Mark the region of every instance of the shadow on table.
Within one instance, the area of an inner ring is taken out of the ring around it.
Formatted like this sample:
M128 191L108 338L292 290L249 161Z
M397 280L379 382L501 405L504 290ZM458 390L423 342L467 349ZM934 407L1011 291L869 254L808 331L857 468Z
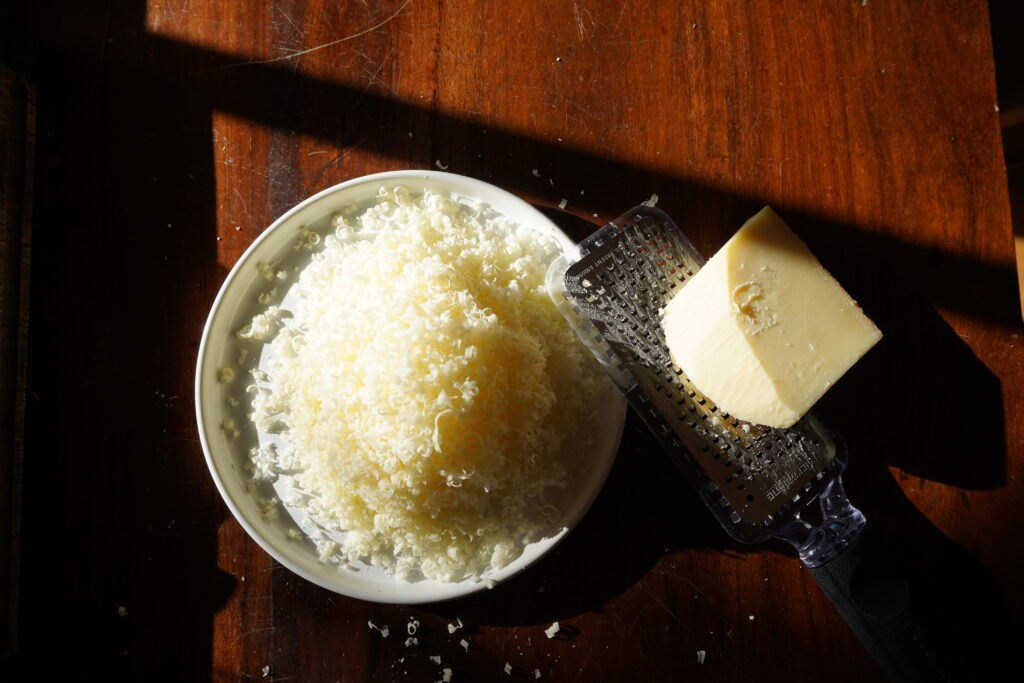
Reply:
M851 450L846 480L851 500L865 512L872 526L887 533L925 594L933 597L937 623L947 624L949 640L981 671L997 671L1022 631L1005 610L997 584L971 552L948 538L908 500L889 468L893 467L921 479L967 490L993 490L1006 484L1002 391L999 380L935 311L936 302L1001 322L1012 318L1015 307L1012 273L800 213L783 214L883 330L886 337L823 399L817 410L827 422L843 434ZM525 575L484 594L434 608L437 613L487 624L539 624L597 609L637 583L664 554L678 550L708 550L730 554L771 551L796 557L790 548L779 543L751 547L729 539L670 464L643 425L631 413L619 457L608 483L586 519L549 558ZM652 176L649 181L686 232L709 253L758 208L757 204L674 179ZM567 167L588 168L588 187L613 187L618 178L643 171L581 160L566 160ZM595 227L549 210L548 215L579 240ZM730 221L685 210L699 202L702 214L734 215ZM927 301L925 291L939 301Z
M123 294L125 310L144 310L155 302L182 324L151 316L104 317L106 338L153 338L170 333L183 345L180 357L154 360L139 346L113 353L97 338L88 347L94 377L133 374L133 387L178 387L182 403L188 402L191 364L212 284L199 297L183 294L184 277L216 272L211 115L215 110L343 147L365 148L395 160L393 166L428 167L443 156L451 171L480 178L552 207L565 197L576 214L611 218L654 193L701 251L709 255L758 207L756 198L732 195L682 177L661 174L543 140L531 139L330 82L299 75L286 64L244 64L229 56L154 35L137 36L145 18L141 4L115 19L117 39L136 40L135 50L111 50L109 72L89 71L74 47L54 46L47 63L54 88L65 78L84 96L94 88L110 100L105 119L44 119L43 131L55 129L66 137L41 147L55 179L41 186L56 203L39 213L39 225L55 228L69 212L82 217L84 234L114 237L118 223L148 239L114 244L118 263L131 262L133 288ZM782 214L877 321L887 337L830 393L820 412L845 434L851 450L848 491L874 524L889 529L943 590L942 601L966 646L985 653L1017 628L1003 611L995 583L975 557L943 535L905 496L888 467L961 489L994 489L1006 483L1000 382L935 312L936 306L977 315L1001 326L1018 325L1011 270L780 208ZM735 543L719 528L637 419L630 417L613 474L587 517L549 557L522 576L483 594L426 609L471 623L498 625L538 624L598 609L630 589L668 552L702 550L732 554L769 551L792 554L779 545L753 547ZM34 451L69 454L62 432L82 433L121 405L135 421L127 430L131 448L105 426L102 446L115 452L99 474L130 461L128 479L92 477L99 500L117 484L156 487L151 495L138 488L129 508L108 500L100 510L117 517L124 536L149 535L172 511L196 525L180 542L144 547L111 568L145 593L146 612L161 624L151 636L170 637L190 658L169 668L193 679L210 673L213 615L232 590L216 569L216 525L224 514L208 481L202 496L189 498L189 482L206 476L198 442L172 443L160 435L168 420L163 404L128 406L139 399L98 383L100 395L76 415L57 413L56 422L37 417L29 441ZM93 309L79 282L62 274L82 275L79 257L109 264L111 252L82 237L62 256L41 256L36 278L54 276L49 293L39 294L32 307L67 305L73 327L90 322ZM151 587L139 577L147 547L165 562L176 547L210 572ZM32 590L58 585L49 599L55 606L65 599L89 611L64 580L72 569L29 559L27 568L41 573ZM60 357L66 321L34 321L33 354ZM594 224L561 212L556 217L577 240ZM92 269L102 290L119 290L123 273ZM321 177L324 186L348 177L343 157ZM33 383L43 397L60 391L59 374ZM275 211L283 210L298 187L271 198ZM25 472L28 491L45 474L36 467ZM105 158L96 179L83 159ZM156 145L140 160L135 144ZM97 132L114 147L105 150L92 138ZM116 553L112 538L99 552ZM319 600L319 590L309 585L309 600ZM73 488L74 468L62 477ZM1016 532L1008 518L1002 536ZM160 232L170 222L182 231ZM156 639L142 653L154 654ZM54 153L61 145L75 154ZM189 301L183 314L175 304Z
M851 453L845 480L852 502L863 510L872 526L883 531L900 551L901 558L926 595L933 596L936 622L946 624L951 642L982 670L998 671L1022 631L1007 612L995 581L971 552L948 538L909 501L889 468L894 467L918 478L967 490L991 490L1006 484L1001 384L923 297L929 278L946 277L975 296L993 296L1001 285L1006 293L988 308L1014 307L1013 291L1002 274L937 253L790 211L784 215L884 331L885 337L823 400L816 410L828 423L843 434ZM730 554L770 551L799 558L781 542L751 547L729 539L670 464L640 420L631 414L614 471L587 518L553 554L528 573L487 593L431 608L441 614L485 624L540 624L595 610L640 581L665 553L680 550L708 550ZM663 195L715 197L715 193L661 180L657 187L671 189ZM702 222L680 220L687 234L700 235ZM718 198L744 204L746 214L755 208L743 199ZM1005 519L1005 534L1012 534L1011 520ZM578 225L569 228L578 237Z
M145 2L107 16L81 5L54 12L32 36L29 10L4 15L38 48L33 69L38 96L29 344L17 658L11 665L11 680L66 680L90 671L102 680L202 680L209 677L214 634L213 617L235 589L235 579L218 567L218 528L228 515L208 474L195 428L192 381L202 324L224 272L217 264L215 186L209 105L144 75L157 55L145 51L142 27ZM51 22L59 13L75 34L65 42Z

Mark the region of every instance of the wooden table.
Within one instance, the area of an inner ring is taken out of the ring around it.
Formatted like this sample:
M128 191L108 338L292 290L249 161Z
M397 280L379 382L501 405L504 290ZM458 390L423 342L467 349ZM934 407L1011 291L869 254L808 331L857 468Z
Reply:
M544 208L577 238L655 193L703 252L711 253L760 205L773 204L878 323L886 337L826 398L819 412L847 438L851 456L846 488L874 525L891 533L940 589L935 602L975 671L1010 673L1024 614L1024 556L1018 543L1024 492L1024 354L986 4L978 0L938 2L758 0L655 2L348 1L31 3L21 0L11 11L34 55L38 106L17 657L5 664L17 680L42 680L48 671L113 680L434 681L446 666L462 681L514 680L569 681L783 680L879 680L881 673L792 552L780 545L744 546L727 538L637 420L630 418L613 475L585 520L554 553L521 577L471 599L415 607L372 604L325 592L273 562L234 521L212 483L197 436L191 386L205 316L229 268L265 226L300 199L336 183L375 171L439 167L492 182ZM418 648L402 644L409 619L421 622ZM543 631L557 619L563 635L549 640ZM386 639L366 626L370 620L395 634ZM466 627L452 636L446 626L458 618Z

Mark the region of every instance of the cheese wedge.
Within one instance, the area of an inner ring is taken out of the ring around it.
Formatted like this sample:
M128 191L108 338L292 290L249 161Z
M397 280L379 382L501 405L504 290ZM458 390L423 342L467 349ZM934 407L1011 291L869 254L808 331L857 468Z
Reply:
M682 369L697 389L724 411L741 420L782 428L793 426L829 388L881 338L881 332L772 209L767 206L748 221L666 305L662 322L671 359Z

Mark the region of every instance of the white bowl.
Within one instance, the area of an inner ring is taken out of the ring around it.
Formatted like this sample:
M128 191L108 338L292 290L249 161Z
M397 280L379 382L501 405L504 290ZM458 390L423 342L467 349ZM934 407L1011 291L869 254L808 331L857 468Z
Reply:
M573 490L566 493L562 509L562 529L557 535L533 544L510 565L489 575L486 581L443 583L427 580L408 583L374 567L356 568L320 562L312 542L303 536L293 538L295 528L303 524L303 512L279 505L277 517L270 519L261 512L260 502L277 494L270 483L253 487L244 468L250 449L264 438L246 418L248 370L258 358L238 363L243 345L234 334L265 308L256 298L272 286L259 273L255 264L278 262L287 269L308 263L310 251L293 249L300 225L324 234L328 231L332 215L353 204L362 208L374 204L379 187L402 185L415 194L427 189L440 193L454 193L467 199L485 202L518 223L554 237L566 250L574 243L538 210L508 192L476 179L433 171L398 171L371 175L344 182L306 199L279 218L246 250L229 274L213 304L200 345L196 379L196 404L199 435L212 476L228 507L247 533L276 560L297 574L322 587L344 595L379 602L412 604L452 599L485 589L520 573L547 553L579 522L596 497L607 476L617 452L625 416L625 403L618 392L612 391L601 423L603 430L589 459L590 469L580 475ZM235 368L237 375L233 382L220 382L219 373L223 367ZM222 428L225 420L233 420L239 432L234 438ZM294 278L276 285L282 289Z

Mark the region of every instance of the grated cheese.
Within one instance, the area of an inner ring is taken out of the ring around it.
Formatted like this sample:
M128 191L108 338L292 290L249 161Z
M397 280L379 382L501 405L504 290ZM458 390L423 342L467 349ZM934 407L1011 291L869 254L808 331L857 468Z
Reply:
M221 424L221 429L227 434L228 438L233 439L237 438L241 433L237 426L237 424L234 420L229 418L222 421Z
M559 632L560 628L559 622L556 621L551 624L551 626L544 631L546 636L550 639L555 637L555 635Z
M240 340L263 342L270 341L276 334L281 324L285 311L271 305L266 311L254 317L250 324L235 333Z
M608 383L545 293L544 278L547 267L560 250L555 240L515 223L490 207L427 192L416 197L402 187L380 190L377 203L358 216L336 215L334 232L320 241L304 233L303 243L321 245L294 285L295 304L289 312L272 306L237 333L240 338L269 344L267 372L253 370L251 417L260 430L281 436L284 446L255 449L252 468L261 478L289 472L300 495L286 499L342 535L328 554L323 551L324 539L313 539L319 551L344 563L361 562L384 568L409 581L424 577L440 581L486 580L485 573L512 563L527 545L557 531L561 512L557 504L575 469L564 466L568 452L586 452Z

